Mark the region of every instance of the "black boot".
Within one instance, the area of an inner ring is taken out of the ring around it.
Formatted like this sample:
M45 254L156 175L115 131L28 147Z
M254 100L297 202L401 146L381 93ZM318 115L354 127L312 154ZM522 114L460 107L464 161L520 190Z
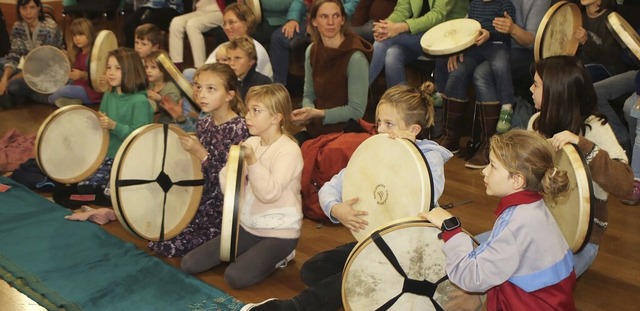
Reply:
M482 143L476 153L465 163L465 167L473 169L482 169L489 164L490 138L496 133L496 129L501 107L498 102L479 103L481 117L480 122L482 131L481 138Z

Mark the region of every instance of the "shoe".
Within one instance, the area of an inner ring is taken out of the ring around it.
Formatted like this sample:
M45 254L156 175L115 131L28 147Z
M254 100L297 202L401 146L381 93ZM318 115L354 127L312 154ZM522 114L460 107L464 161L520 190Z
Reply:
M288 264L288 262L292 261L295 257L296 251L295 253L295 248L286 258L276 264L276 268L285 268Z
M489 157L490 147L488 142L483 142L479 148L476 152L465 164L465 168L476 169L484 169L489 163Z
M640 201L640 181L638 180L634 180L633 185L633 190L631 195L626 199L622 199L621 202L626 205L637 205Z
M504 133L510 130L511 126L511 121L513 113L513 109L501 109L498 122L496 127L496 131L499 133Z
M60 98L55 101L55 105L59 108L72 105L82 105L82 100L78 99L66 98Z
M245 305L240 311L246 311L250 310L257 311L290 311L288 310L294 311L297 309L291 300L279 300L275 298L271 298L259 303L250 303Z

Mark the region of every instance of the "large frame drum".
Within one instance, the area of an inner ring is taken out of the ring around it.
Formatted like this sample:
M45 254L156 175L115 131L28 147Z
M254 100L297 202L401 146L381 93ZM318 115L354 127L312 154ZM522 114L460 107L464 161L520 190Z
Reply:
M586 244L590 235L594 212L594 208L590 198L593 196L593 187L591 175L588 165L577 146L570 144L565 144L561 150L557 151L554 157L554 164L558 169L567 171L570 183L570 189L568 194L553 200L545 197L545 202L554 218L573 253L579 252Z
M358 197L359 201L354 205L354 209L367 211L369 215L361 217L369 222L365 229L352 233L357 240L363 240L376 228L396 219L413 216L425 210L433 208L433 183L429 166L420 149L412 141L405 139L391 139L385 134L378 134L367 139L357 148L351 157L345 169L343 184L343 201Z
M100 127L98 112L81 105L71 105L56 110L44 121L37 133L35 145L37 163L47 176L61 183L76 183L84 180L97 170L106 157L109 141L109 135L107 130Z
M449 281L446 272L446 259L442 248L444 243L438 236L441 231L430 223L418 217L410 217L397 220L379 228L368 237L357 244L350 254L343 272L342 294L344 309L348 311L389 310L481 310L484 303L484 295L466 293Z
M636 57L636 61L640 66L640 36L633 28L621 15L616 12L611 12L607 17L606 24L609 29L620 44L624 47L628 49Z
M161 241L173 238L185 229L197 212L203 189L204 182L199 159L183 149L179 138L189 135L175 125L159 124L151 124L139 128L129 135L118 150L112 167L110 184L113 207L118 219L126 230L142 238L153 241Z
M92 88L97 92L104 93L110 89L110 85L101 85L99 81L101 77L105 75L109 52L118 48L117 36L111 30L101 30L97 35L91 48L88 61L89 65L88 78L91 83Z
M169 77L175 84L180 91L183 96L189 101L193 109L194 110L199 112L201 109L197 103L194 97L192 84L188 81L187 81L170 59L164 54L160 54L157 58L157 61L165 71Z
M545 14L537 30L534 45L534 53L535 61L551 56L564 55L575 55L579 45L579 43L574 34L577 29L582 26L582 16L579 8L576 4L566 1L559 1L552 6Z
M237 255L238 234L240 225L239 216L239 211L244 201L246 175L244 161L244 151L240 145L232 145L229 151L227 165L227 175L225 187L221 230L220 239L220 260L234 262Z
M476 39L481 28L480 22L467 18L460 18L447 21L437 25L428 30L421 38L420 43L424 53L435 56L451 54L460 52L469 47L475 44Z
M26 57L22 66L24 80L29 87L36 92L43 94L51 94L65 85L69 80L69 74L71 69L69 60L65 54L58 48L51 46L41 46L32 50Z

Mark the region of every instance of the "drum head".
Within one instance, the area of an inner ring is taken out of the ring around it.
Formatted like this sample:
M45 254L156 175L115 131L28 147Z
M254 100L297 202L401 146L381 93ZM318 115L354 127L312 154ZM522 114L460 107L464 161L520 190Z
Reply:
M87 178L96 171L106 157L109 140L108 130L100 128L98 113L92 109L79 105L71 105L56 110L45 120L39 129L35 142L37 163L47 176L61 183L77 183Z
M474 44L481 26L479 22L475 20L467 18L461 18L447 21L439 24L433 27L423 34L420 43L424 52L430 55L444 55L457 53L473 45Z
M589 168L580 151L575 145L569 144L565 144L562 150L558 151L554 158L554 164L558 169L567 171L570 182L570 189L568 194L559 198L555 201L545 197L545 202L557 223L570 248L575 254L587 243L591 228L593 213L593 208L591 202L591 198L593 194L593 188L591 176Z
M204 183L201 170L201 162L182 147L179 138L188 134L175 125L151 124L139 128L127 137L117 152L111 171L111 198L116 216L125 229L142 238L153 241L160 241L170 239L182 232L192 219L197 211L202 193Z
M238 214L244 198L245 175L244 157L244 153L240 145L232 145L229 151L227 165L227 175L225 187L223 209L222 221L220 239L220 261L236 261L239 224Z
M184 78L184 77L170 59L164 54L160 54L157 58L157 61L165 71L180 91L185 98L189 101L194 111L201 111L200 107L196 102L193 96L193 91L192 84Z
M23 66L23 73L24 79L28 86L36 92L43 94L49 94L53 93L65 85L69 79L69 74L71 69L69 60L61 50L52 46L41 46L32 50L25 58Z
M375 232L380 235L370 237L358 243L350 254L343 272L342 293L344 309L361 311L366 310L437 310L434 301L444 310L480 310L484 302L484 295L466 293L448 280L446 272L446 259L442 249L444 242L438 238L440 230L423 219L416 217L398 219ZM435 288L431 300L428 293L419 293L403 292L406 279L415 280L417 286L427 292ZM387 245L392 254L386 256L377 244ZM406 278L391 263L395 257Z
M349 161L345 170L343 184L343 201L358 197L359 201L354 205L354 209L367 211L369 215L362 217L368 221L368 226L363 230L352 233L357 240L363 240L376 228L393 220L405 217L414 216L433 205L433 186L430 169L420 149L411 141L404 139L391 139L385 134L380 134L371 137L364 141L354 152Z
M118 48L117 36L111 30L101 30L96 37L91 49L89 56L89 67L88 78L91 82L91 86L95 91L103 93L109 90L109 86L100 86L99 80L101 76L105 75L109 52Z
M245 3L251 10L254 14L256 19L256 24L258 24L262 22L262 13L260 0L246 0Z
M579 43L574 34L577 29L582 26L582 18L579 7L575 4L567 1L559 1L546 12L538 28L535 39L534 46L534 51L535 61L551 56L564 55L575 55L578 47Z
M607 17L607 25L609 29L617 40L621 45L627 48L635 55L636 59L640 61L640 36L626 20L616 12L611 12Z

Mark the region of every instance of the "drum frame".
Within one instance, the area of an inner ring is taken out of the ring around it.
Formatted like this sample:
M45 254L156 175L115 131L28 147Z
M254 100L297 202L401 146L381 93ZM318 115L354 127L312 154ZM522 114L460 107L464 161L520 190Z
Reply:
M595 205L593 201L594 193L591 173L588 164L579 148L575 145L571 144L564 144L562 151L558 151L554 156L554 165L559 166L558 159L564 153L571 164L576 178L576 183L582 180L584 184L580 188L580 184L575 184L579 199L583 202L577 206L578 210L574 213L566 213L567 208L574 208L573 204L570 206L557 206L562 210L556 210L556 205L545 199L547 205L549 210L558 224L567 243L574 254L580 252L588 242L591 234L595 209ZM574 236L568 237L563 230L562 224L567 217L570 221L577 218L576 232L572 232ZM589 208L580 208L586 206Z
M92 45L88 60L89 65L88 76L88 81L90 81L92 87L96 92L103 93L109 91L111 87L106 85L105 88L101 88L100 77L104 75L106 71L106 66L108 59L108 53L113 50L118 48L117 36L111 30L101 30L96 36ZM98 66L100 62L104 62L105 66Z
M607 17L606 21L606 25L616 39L619 44L630 51L635 57L636 63L640 65L640 36L635 30L619 13L615 12L611 12Z
M164 74L169 77L171 81L175 84L182 95L190 102L191 106L195 111L200 112L201 108L196 101L193 94L193 89L192 85L188 82L169 58L165 53L161 53L156 59L162 69Z
M465 18L460 18L447 21L434 26L422 35L420 42L423 52L428 55L438 56L449 55L459 53L474 45L479 31L481 30L481 26L479 22L473 19ZM436 49L432 47L433 41L441 42L446 40L450 40L449 43L454 44L454 47ZM475 30L475 35L465 40L454 40L456 35L471 30L469 29ZM457 28L449 27L452 28L443 34L445 35L437 37L435 34L441 31L441 29L445 28L455 23L459 24Z
M428 197L422 205L414 211L407 211L407 213L397 217L388 216L385 222L381 223L371 223L372 218L370 218L375 209L370 211L369 218L365 217L370 223L365 230L361 230L358 232L351 231L352 235L359 241L364 239L379 226L387 222L398 218L414 216L423 211L428 207L428 210L434 209L435 205L433 201L434 191L433 179L431 178L432 174L429 164L419 147L413 142L407 139L398 139L396 140L407 145L411 149L416 151L415 156L419 155L419 157L425 165L426 169L425 173L428 178L428 189L424 189L429 192ZM352 155L350 160L346 167L343 182L343 197L349 196L349 193L354 192L350 189L351 185L351 180L350 163L353 170L353 165L351 161L355 158L360 157L360 153L367 152L363 149L377 140L384 139L389 139L387 134L378 134L367 139L358 147ZM361 197L359 204L365 204ZM385 206L387 203L381 205ZM385 213L382 211L378 213Z
M47 176L58 182L65 184L72 184L84 180L93 174L100 166L104 160L108 151L109 137L109 132L105 129L102 130L102 134L103 143L98 154L98 156L85 171L77 176L70 178L63 178L52 176L45 166L41 158L42 149L43 142L42 141L47 130L57 118L70 111L79 110L89 111L94 114L97 120L99 120L99 114L94 110L81 105L70 105L57 109L47 117L40 127L36 136L35 144L36 158L38 165Z
M69 74L71 70L71 65L69 60L67 56L59 49L53 46L47 45L43 45L35 48L30 51L24 59L23 57L22 67L20 67L23 71L23 77L25 82L30 89L38 93L43 94L52 94L62 87L66 85L69 80ZM40 50L48 50L53 51L61 56L65 61L64 65L66 72L66 78L60 85L50 92L47 90L37 89L37 85L33 84L32 80L27 77L30 76L29 69L29 59L33 54Z
M221 261L234 262L237 256L238 237L240 222L238 217L240 209L244 201L245 187L245 180L244 149L239 145L232 145L229 151L227 165L227 176L225 184L225 188L220 239L220 252L219 256Z
M343 272L343 276L341 286L341 294L343 302L343 307L345 311L360 311L352 308L349 304L349 300L347 294L347 286L346 282L352 266L356 258L365 248L371 244L373 244L379 249L387 243L379 244L374 240L377 238L381 238L384 234L407 228L417 227L415 226L433 228L439 230L436 226L424 219L419 217L407 217L392 221L376 229L365 239L357 243L348 256ZM447 281L448 277L445 270L444 275L434 284L436 287L443 282ZM479 245L468 232L464 230L462 231L471 237L475 246ZM403 267L396 267L394 263L389 262L396 270ZM432 303L437 303L436 309L441 306L430 297ZM385 304L386 307L392 308L393 304L390 306ZM484 297L480 297L481 301L484 302ZM380 308L377 310L385 310L387 309ZM466 293L471 295L476 293ZM456 286L452 282L451 285ZM404 295L404 292L399 293Z
M543 55L545 42L543 42L546 37L550 32L547 26L561 9L566 6L571 10L572 20L573 21L571 37L567 40L567 44L564 46L563 53L557 55L575 55L579 45L578 41L573 34L574 34L577 29L582 26L582 16L579 7L574 3L567 1L559 1L549 8L545 14L537 30L534 43L534 57L536 62L544 58L555 55Z
M126 138L119 149L114 160L111 172L111 179L110 183L113 208L118 219L124 228L129 232L141 238L152 241L163 241L175 237L186 228L195 215L199 207L200 199L190 202L184 217L175 228L169 232L165 232L165 224L166 200L167 192L164 193L164 200L165 204L162 208L162 220L158 237L149 236L139 230L129 222L127 215L127 211L123 204L120 194L120 188L122 187L145 184L156 182L160 185L160 176L153 180L127 179L120 179L123 168L121 164L123 157L128 154L129 150L140 137L144 134L162 127L164 130L164 147L166 153L167 143L167 135L170 130L180 137L189 135L176 125L160 124L150 124L137 129ZM204 181L200 165L200 161L194 156L189 153L193 167L194 178L189 180L173 181L171 185L175 186L194 187L192 195L199 198L202 196ZM164 173L165 165L165 160L163 159L162 169L161 173Z

